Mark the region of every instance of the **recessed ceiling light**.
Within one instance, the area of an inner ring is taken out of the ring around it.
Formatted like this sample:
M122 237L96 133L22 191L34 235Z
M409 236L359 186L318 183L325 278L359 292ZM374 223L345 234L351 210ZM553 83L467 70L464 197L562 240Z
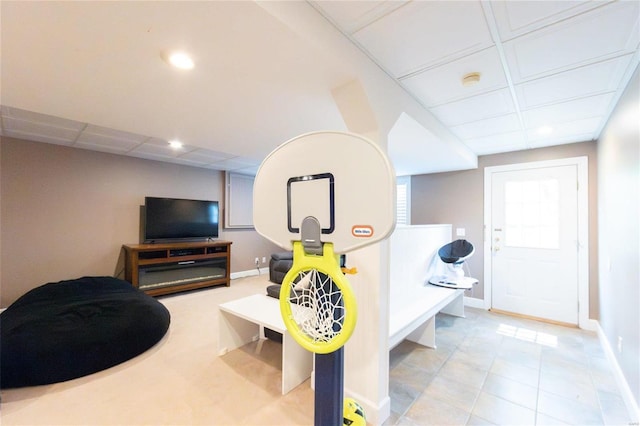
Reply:
M480 78L481 74L478 72L473 72L467 74L463 76L462 81L462 85L466 87L475 85L476 84L480 82Z
M173 141L169 141L169 146L173 149L179 149L183 147L183 143L177 140L171 140Z
M184 69L194 69L194 63L190 56L187 53L179 51L174 52L169 52L162 55L163 59L171 65L177 68Z

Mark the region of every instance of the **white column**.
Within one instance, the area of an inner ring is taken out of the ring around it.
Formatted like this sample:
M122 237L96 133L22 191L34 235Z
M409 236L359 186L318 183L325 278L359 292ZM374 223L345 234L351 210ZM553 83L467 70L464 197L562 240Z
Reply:
M345 397L352 397L362 405L365 411L368 423L373 424L382 424L390 414L389 383L389 355L388 346L389 324L389 244L387 240L347 254L347 267L357 267L358 274L347 276L356 296L358 308L358 320L354 333L345 346L345 363L344 386Z

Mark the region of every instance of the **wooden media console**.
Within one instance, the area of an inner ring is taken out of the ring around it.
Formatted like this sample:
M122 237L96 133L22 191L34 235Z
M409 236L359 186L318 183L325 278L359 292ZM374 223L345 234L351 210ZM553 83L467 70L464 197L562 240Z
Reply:
M135 287L150 295L160 295L201 288L221 285L230 286L230 247L232 243L228 241L206 242L164 243L122 245L125 252L125 279Z

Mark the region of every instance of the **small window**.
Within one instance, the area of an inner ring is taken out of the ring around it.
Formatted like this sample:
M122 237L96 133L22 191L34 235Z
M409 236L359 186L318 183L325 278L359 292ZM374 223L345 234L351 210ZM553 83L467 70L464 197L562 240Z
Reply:
M402 176L397 178L397 193L396 216L396 224L401 225L409 225L411 222L410 212L411 213L411 176Z

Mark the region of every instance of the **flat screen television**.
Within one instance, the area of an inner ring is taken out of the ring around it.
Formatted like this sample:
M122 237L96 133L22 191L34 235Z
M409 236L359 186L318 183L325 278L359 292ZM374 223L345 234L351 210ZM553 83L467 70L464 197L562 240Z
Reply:
M144 242L195 241L200 241L219 237L219 208L218 201L196 200L153 197L145 197L144 220Z

